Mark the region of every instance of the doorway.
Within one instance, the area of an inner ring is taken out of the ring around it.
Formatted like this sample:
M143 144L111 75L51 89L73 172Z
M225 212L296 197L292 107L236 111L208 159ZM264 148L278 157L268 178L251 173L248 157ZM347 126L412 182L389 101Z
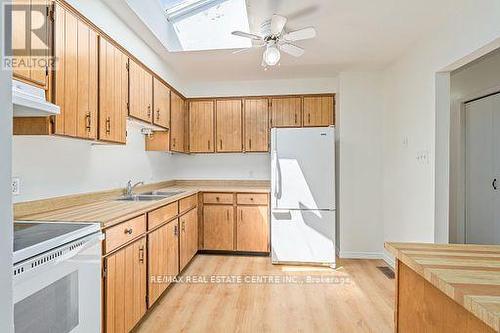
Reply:
M465 243L474 244L500 244L500 92L465 103L464 108L465 118Z

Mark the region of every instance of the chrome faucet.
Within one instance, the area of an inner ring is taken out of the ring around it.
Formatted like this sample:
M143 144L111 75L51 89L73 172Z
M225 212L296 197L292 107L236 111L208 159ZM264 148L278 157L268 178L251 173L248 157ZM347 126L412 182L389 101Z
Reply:
M129 180L126 187L125 194L127 196L131 196L134 188L140 185L144 185L144 182L142 181L138 182L133 185L131 180Z

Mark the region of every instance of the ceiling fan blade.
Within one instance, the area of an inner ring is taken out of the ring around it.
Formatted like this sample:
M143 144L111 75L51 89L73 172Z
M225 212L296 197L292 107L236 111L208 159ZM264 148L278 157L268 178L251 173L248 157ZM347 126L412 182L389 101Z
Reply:
M275 35L279 35L282 32L285 25L287 21L287 18L276 14L275 13L272 17L271 22L271 34Z
M284 40L293 42L294 41L309 39L316 37L316 30L312 27L308 27L306 28L301 29L294 31L293 31L286 33L283 37Z
M259 36L255 34L245 32L241 31L233 31L232 34L233 35L246 38L251 38L249 39L260 41L262 38Z
M292 44L286 43L282 44L280 44L279 48L284 52L291 55L295 57L299 57L303 55L305 51L305 50L299 47Z

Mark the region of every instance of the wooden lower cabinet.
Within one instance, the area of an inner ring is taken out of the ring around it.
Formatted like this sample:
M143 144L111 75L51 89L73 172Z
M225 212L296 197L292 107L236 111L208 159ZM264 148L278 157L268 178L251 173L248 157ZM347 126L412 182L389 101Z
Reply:
M179 273L179 225L178 218L174 220L148 234L148 270L149 274L148 285L148 307L154 304L170 284L170 279Z
M179 270L182 271L196 254L198 250L198 212L197 208L194 208L179 218L180 233L180 237L179 241L180 245L179 260Z
M236 251L262 252L269 252L269 211L268 206L237 206L236 241Z
M234 210L233 205L205 205L203 208L203 248L206 250L234 250Z
M129 332L139 321L146 312L146 264L147 260L146 245L146 238L144 237L108 256L104 260L105 270L106 274L105 279L105 327L106 333L125 332Z
M244 252L269 252L269 196L265 193L205 193L202 195L204 204L203 209L202 242L204 250L239 251Z

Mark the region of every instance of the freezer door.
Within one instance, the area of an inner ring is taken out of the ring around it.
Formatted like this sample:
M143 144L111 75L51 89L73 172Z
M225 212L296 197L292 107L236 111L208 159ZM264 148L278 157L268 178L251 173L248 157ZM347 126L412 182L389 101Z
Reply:
M331 210L335 209L335 143L333 127L319 128L273 129L272 136L272 207L276 209L322 209Z
M273 211L271 215L271 241L272 263L307 263L328 264L333 265L335 262L335 248L334 244L335 234L335 211L326 211L310 210L306 211L294 210L283 211Z

